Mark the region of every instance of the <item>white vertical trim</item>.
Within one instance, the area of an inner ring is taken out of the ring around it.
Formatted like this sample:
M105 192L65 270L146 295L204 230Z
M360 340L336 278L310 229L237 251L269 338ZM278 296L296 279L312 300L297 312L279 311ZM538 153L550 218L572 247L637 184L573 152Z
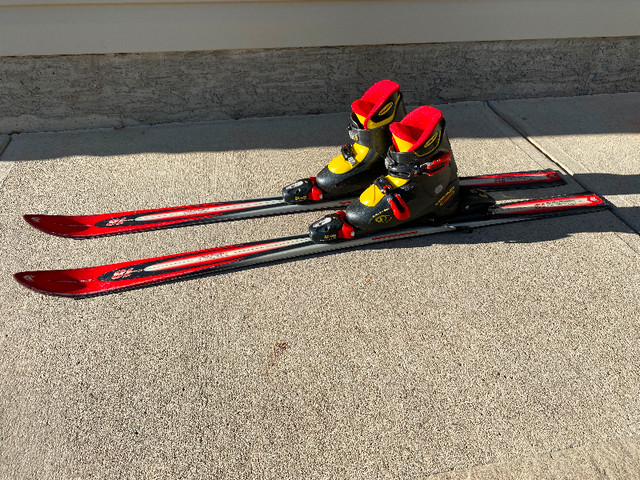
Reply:
M180 0L161 3L144 0L128 3L123 0L71 0L0 0L0 56L219 50L229 49L420 43L558 38L632 36L640 35L640 0L454 0L338 1L301 0L283 1L264 0L251 2L210 0L192 3Z

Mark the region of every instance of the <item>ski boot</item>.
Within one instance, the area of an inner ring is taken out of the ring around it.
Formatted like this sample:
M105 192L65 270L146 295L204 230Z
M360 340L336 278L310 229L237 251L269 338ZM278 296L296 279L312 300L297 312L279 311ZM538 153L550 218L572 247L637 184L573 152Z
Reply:
M370 87L361 98L352 103L351 123L348 127L349 142L342 147L340 155L336 157L315 176L299 180L283 188L282 195L285 202L292 204L358 196L375 178L385 173L384 159L392 141L389 127L391 123L404 117L406 111L398 83L388 80L382 80Z
M310 237L315 242L329 242L341 239L348 239L370 235L378 231L392 228L415 221L426 222L436 222L457 213L460 202L460 188L455 161L445 129L445 121L440 111L432 107L424 106L411 112L402 121L390 124L393 143L386 158L387 175L378 177L360 196L358 200L349 205L345 212L338 212L324 217L310 226Z

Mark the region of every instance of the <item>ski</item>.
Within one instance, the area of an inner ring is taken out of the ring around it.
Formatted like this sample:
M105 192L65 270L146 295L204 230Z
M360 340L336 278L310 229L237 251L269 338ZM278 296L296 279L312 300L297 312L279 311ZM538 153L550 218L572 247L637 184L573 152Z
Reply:
M372 236L330 243L313 243L306 234L214 248L147 259L86 268L21 272L13 276L23 286L44 294L71 297L87 297L167 282L190 277L227 271L302 256L306 256L389 241L459 230L466 230L482 227L556 216L589 212L608 208L603 199L592 193L581 194L507 203L492 207L487 214L474 218L452 218L449 223L385 231Z
M77 216L57 215L24 215L23 217L30 225L43 232L59 236L79 239L130 233L200 224L328 209L343 208L351 203L351 199L320 201L301 204L286 204L281 197L267 197L256 199L208 203L203 204L102 214ZM551 170L522 172L466 177L460 179L460 185L493 190L520 188L534 188L560 185L566 183L559 172Z

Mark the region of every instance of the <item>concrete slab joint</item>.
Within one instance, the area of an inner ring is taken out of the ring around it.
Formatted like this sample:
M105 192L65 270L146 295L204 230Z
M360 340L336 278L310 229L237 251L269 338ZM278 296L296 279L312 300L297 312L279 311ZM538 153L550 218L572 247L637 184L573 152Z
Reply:
M640 108L640 93L632 92L615 95L596 95L585 97L559 98L552 102L532 99L489 102L490 107L551 161L568 172L582 188L602 195L611 205L611 211L636 233L640 233L640 213L638 209L640 166L634 153L639 146L637 133L640 129L640 117L634 108ZM605 125L602 119L609 116Z
M8 135L4 135L0 134L0 157L8 145L10 141L10 136Z
M11 139L10 135L0 135L0 188L8 175L13 165L13 162L5 161L2 156L5 150L9 144Z

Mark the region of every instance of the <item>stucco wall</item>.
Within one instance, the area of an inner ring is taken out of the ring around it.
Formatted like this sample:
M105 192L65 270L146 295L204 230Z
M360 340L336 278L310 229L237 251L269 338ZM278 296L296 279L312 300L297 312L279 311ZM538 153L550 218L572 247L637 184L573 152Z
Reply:
M190 52L22 57L0 57L0 112L0 132L45 130L190 120L346 111L351 101L372 83L385 77L401 83L408 105L443 103L457 101L553 96L568 96L601 93L640 91L640 37L620 38L569 39L338 47L321 47Z

